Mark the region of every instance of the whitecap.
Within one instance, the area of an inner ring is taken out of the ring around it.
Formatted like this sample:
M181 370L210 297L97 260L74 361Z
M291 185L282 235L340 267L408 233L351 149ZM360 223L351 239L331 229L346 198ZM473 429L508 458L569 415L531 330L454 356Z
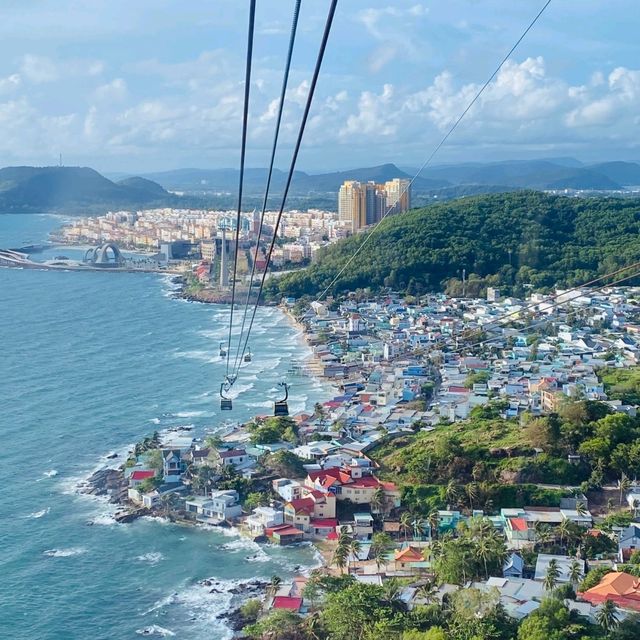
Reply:
M175 636L176 634L172 631L158 625L152 625L136 630L137 634L145 636L163 636L161 637Z
M89 523L93 525L110 526L119 524L116 520L113 513L105 512L99 514L90 520Z
M52 469L43 473L44 476L47 477L54 477L58 475L58 471L56 469Z
M207 412L203 411L184 411L180 412L177 412L173 415L178 418L186 418L199 417L203 416L207 414Z
M135 559L140 562L155 565L165 559L165 557L162 553L158 552L150 552L137 556Z
M154 424L160 424L160 419L156 417L153 418L149 420L149 421Z
M49 549L44 551L43 555L50 557L70 557L74 556L81 555L87 552L87 549L83 547L70 547L72 548L60 549Z
M247 392L254 388L254 383L250 383L245 385L243 384L237 384L232 387L230 391L226 393L227 397L234 399L238 397L242 394Z
M41 518L46 515L50 512L50 508L48 506L47 508L36 512L31 513L25 516L24 517L28 519L37 519Z

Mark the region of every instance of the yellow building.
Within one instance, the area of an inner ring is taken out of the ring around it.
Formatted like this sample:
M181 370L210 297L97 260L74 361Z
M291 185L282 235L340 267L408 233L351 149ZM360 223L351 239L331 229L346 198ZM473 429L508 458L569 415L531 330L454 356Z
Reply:
M386 195L386 205L387 209L391 209L390 214L403 213L411 208L411 194L410 181L407 179L396 178L385 183L384 188Z
M347 223L352 233L381 220L390 209L389 213L400 213L410 209L410 184L408 180L398 178L387 182L383 185L372 182L345 181L340 188L338 198L338 206L339 220Z

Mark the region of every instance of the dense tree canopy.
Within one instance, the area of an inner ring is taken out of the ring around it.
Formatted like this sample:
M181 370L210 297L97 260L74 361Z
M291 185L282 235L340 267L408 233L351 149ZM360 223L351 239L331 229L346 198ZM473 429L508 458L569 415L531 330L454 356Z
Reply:
M640 203L639 199L573 198L552 196L537 192L524 191L466 198L434 205L385 219L375 233L332 288L331 294L341 293L367 287L374 289L389 287L414 295L423 291L447 289L453 294L462 293L461 273L465 268L467 276L466 293L478 294L487 286L502 286L520 293L525 283L540 288L577 284L635 261L640 251ZM307 269L267 282L267 293L274 297L285 294L297 297L318 294L328 285L366 238L364 233L335 244L323 251L313 265Z

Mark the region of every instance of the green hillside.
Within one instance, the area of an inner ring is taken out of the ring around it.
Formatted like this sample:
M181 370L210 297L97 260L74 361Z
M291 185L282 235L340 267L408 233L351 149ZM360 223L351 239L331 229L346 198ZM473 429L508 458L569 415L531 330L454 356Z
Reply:
M135 177L115 183L90 168L82 167L57 167L7 167L0 170L0 212L63 211L67 213L80 212L101 212L113 207L132 207L168 204L172 199L171 195L155 182Z
M334 286L331 293L337 294L368 287L375 290L386 286L410 293L447 289L452 295L461 293L461 275L464 268L467 275L467 295L481 294L487 286L500 286L519 294L528 283L540 289L557 285L575 285L640 259L640 199L568 198L527 191L478 196L430 206L385 219ZM327 286L365 239L364 233L335 244L323 251L309 268L268 282L268 295L275 297L282 295L298 297L318 294Z

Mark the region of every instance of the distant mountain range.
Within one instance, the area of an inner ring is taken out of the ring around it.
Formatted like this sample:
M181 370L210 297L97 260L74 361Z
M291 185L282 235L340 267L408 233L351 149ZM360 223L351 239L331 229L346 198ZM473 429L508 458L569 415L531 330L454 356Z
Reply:
M501 185L509 187L545 190L558 189L617 190L630 186L640 186L640 163L615 161L588 165L584 165L573 159L554 160L511 161L485 164L444 165L426 169L420 173L421 177L434 180L442 180L454 185ZM414 175L418 170L407 168L406 171Z
M239 173L237 169L184 169L139 175L113 174L109 179L89 167L23 167L0 168L0 212L23 212L54 211L93 214L116 208L135 208L159 206L204 207L230 208L235 207ZM443 200L464 196L526 189L543 190L569 189L603 191L621 190L627 187L640 185L640 164L617 161L586 165L572 158L557 158L546 160L518 161L440 165L423 170L415 180L412 189L416 206L437 198ZM395 178L412 178L418 171L409 167L400 168L392 163L378 166L318 174L296 171L292 182L288 203L292 207L313 207L336 208L338 187L346 180L383 182ZM245 171L244 204L247 209L259 205L268 173L265 168L252 168ZM285 185L286 173L277 169L273 173L270 206L276 206Z
M97 213L112 208L133 208L158 204L167 204L173 197L161 185L141 177L130 177L118 182L113 182L92 169L84 167L31 167L24 166L0 168L0 212L31 212L52 211Z
M640 164L619 161L585 165L572 158L559 158L550 160L510 161L483 164L475 163L437 166L423 170L413 184L413 193L431 193L441 189L449 190L453 187L474 187L466 192L495 191L499 188L548 190L553 189L615 190L640 185ZM336 193L344 180L351 180L383 182L397 177L410 178L417 174L417 169L408 167L400 168L392 163L376 166L322 174L312 174L301 171L295 172L290 193L299 195ZM143 177L158 183L168 190L196 193L214 192L235 193L238 183L238 171L234 169L180 169L158 173L143 174ZM250 169L245 172L245 194L252 195L260 194L264 188L267 173L267 169ZM286 173L275 169L272 181L272 191L276 193L284 188Z

